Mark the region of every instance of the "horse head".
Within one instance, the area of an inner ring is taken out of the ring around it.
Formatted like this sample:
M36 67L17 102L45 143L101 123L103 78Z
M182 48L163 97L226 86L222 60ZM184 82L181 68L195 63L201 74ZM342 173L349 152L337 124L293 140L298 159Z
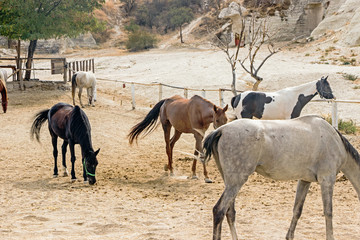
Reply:
M88 152L85 156L83 160L83 164L85 173L88 178L89 184L92 185L96 182L95 173L98 162L96 157L100 150L99 148L98 150L94 152L92 151Z
M227 123L228 119L225 113L227 111L228 107L228 105L227 104L224 108L218 107L215 104L214 106L213 124L213 125L215 129Z
M316 87L317 91L319 94L321 98L330 99L335 99L335 97L332 93L332 90L328 81L327 82L328 75L327 77L323 77L316 83Z

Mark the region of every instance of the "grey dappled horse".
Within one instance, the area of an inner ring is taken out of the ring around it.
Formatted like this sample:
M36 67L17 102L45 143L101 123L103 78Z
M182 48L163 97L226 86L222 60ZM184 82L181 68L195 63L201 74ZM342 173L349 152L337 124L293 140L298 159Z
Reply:
M332 196L337 173L341 171L350 181L359 196L360 192L360 160L358 152L341 134L322 118L312 115L289 120L260 120L240 119L227 124L217 129L207 136L204 142L205 162L213 155L225 184L225 190L213 209L214 220L213 233L213 239L221 239L221 225L225 214L231 230L232 239L238 239L234 225L235 219L235 198L240 189L252 173L256 172L266 177L277 180L299 180L297 188L292 221L285 239L294 239L294 233L297 222L300 217L305 199L310 186L311 182L319 182L321 189L326 225L326 240L333 240L332 211Z
M289 119L299 117L302 110L307 103L318 94L321 98L330 99L334 98L330 85L326 78L322 77L321 79L307 83L292 87L285 88L275 92L246 91L232 98L231 105L235 111L236 116L238 119L243 118L251 118L255 117L258 119Z

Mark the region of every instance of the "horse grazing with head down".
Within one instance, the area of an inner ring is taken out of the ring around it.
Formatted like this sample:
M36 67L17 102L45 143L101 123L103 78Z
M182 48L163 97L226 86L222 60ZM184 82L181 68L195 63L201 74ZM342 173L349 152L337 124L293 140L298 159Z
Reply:
M255 117L258 119L289 119L299 117L302 110L307 103L314 97L319 94L321 98L330 99L334 99L330 85L326 78L322 77L321 80L313 81L308 83L293 87L286 88L275 92L268 92L246 91L232 98L231 105L235 111L236 116L238 119L243 118L251 118Z
M333 240L332 209L332 197L337 174L341 171L350 180L360 199L360 158L358 153L348 140L326 121L318 116L309 115L289 120L261 120L255 121L248 119L241 119L234 121L219 128L207 136L204 142L205 156L205 162L213 155L225 185L225 190L213 209L214 224L213 229L213 240L221 239L221 225L225 215L227 219L233 240L238 239L234 225L235 219L235 199L239 191L252 173L256 172L266 177L276 180L299 180L296 194L292 221L285 239L294 239L294 234L297 223L301 215L305 199L311 183L316 182L320 183L323 203L323 209L326 222L326 240Z
M79 106L74 106L64 103L59 103L50 108L37 113L31 128L31 134L33 139L34 134L39 142L41 126L44 122L48 120L48 127L52 139L54 162L54 177L58 177L57 158L58 154L57 145L57 141L58 137L64 140L62 147L62 163L64 171L64 176L67 176L66 161L66 153L68 144L70 148L72 166L71 173L71 180L74 181L76 180L74 165L76 158L74 148L75 143L80 145L82 154L83 174L84 182L88 182L92 185L96 182L95 171L98 164L97 155L100 149L96 151L93 150L91 138L91 129L89 121L85 113L81 110Z
M1 69L0 70L0 88L1 98L2 102L1 102L4 114L5 112L6 114L8 102L8 98L6 84L7 74L5 70Z
M156 104L143 120L132 128L128 136L131 145L139 136L142 132L149 133L155 128L158 117L160 116L160 121L163 129L166 146L166 151L168 159L167 169L169 169L172 176L173 174L172 158L173 156L173 149L176 142L180 137L182 133L191 133L194 135L196 142L194 155L198 156L200 152L200 158L203 158L202 147L202 138L212 122L215 129L228 121L225 113L228 108L227 104L223 109L218 107L209 101L197 95L194 96L190 99L186 99L176 94L175 96L162 100ZM192 168L192 174L193 178L196 178L196 165L197 159L194 157ZM213 182L208 178L208 174L205 165L203 165L204 169L205 182ZM172 138L170 139L171 127L174 127L175 132Z
M88 105L95 106L93 101L96 101L96 78L93 72L84 72L80 71L75 73L72 77L72 93L73 105L75 105L75 94L77 86L79 89L79 91L78 95L80 103L80 104L83 108L84 106L81 100L82 90L84 88L86 88L87 92L88 100Z

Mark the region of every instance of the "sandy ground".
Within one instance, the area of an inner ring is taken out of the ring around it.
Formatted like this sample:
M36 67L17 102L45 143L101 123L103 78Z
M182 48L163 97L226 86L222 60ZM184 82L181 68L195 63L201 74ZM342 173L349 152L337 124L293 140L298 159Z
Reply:
M0 161L1 165L0 186L0 238L5 239L159 239L188 240L212 239L212 209L225 187L213 161L209 163L208 171L215 184L203 183L202 166L198 164L197 173L201 180L189 180L185 178L190 175L191 159L185 153L193 152L194 138L190 135L183 135L175 147L175 177L168 177L164 171L166 157L161 127L134 146L130 147L126 138L129 129L146 115L152 105L158 101L158 89L150 87L136 87L137 110L131 110L129 85L99 81L97 106L84 109L91 122L94 149L101 148L97 173L97 184L93 186L85 185L82 181L81 163L76 161L77 182L70 184L70 177L52 178L53 168L52 148L46 124L41 131L41 144L30 140L29 133L34 114L59 102L71 102L71 91L41 91L37 89L29 89L23 92L13 90L9 92L10 102L7 114L0 113ZM144 83L161 82L179 86L202 88L229 87L231 77L230 68L222 52L211 50L184 49L180 50L168 49L135 54L126 54L108 51L83 53L82 57L95 57L97 77L102 79L134 81ZM236 200L237 217L236 222L239 239L284 239L291 219L297 181L277 182L253 174L242 189ZM263 75L266 80L260 86L262 90L275 90L318 79L324 75L328 75L332 88L339 99L359 99L359 90L353 88L355 84L342 78L342 72L360 75L358 67L318 64L311 64L319 58L315 53L316 45L312 49L287 51L276 54L270 64L264 66ZM334 197L334 230L336 239L360 239L360 205L356 194L349 181L340 181L335 184ZM319 185L312 184L295 235L295 239L325 239L325 227ZM340 117L360 121L360 111L358 105L342 104L340 110ZM332 110L329 103L311 103L304 109L304 113L328 114ZM223 224L223 239L231 239L226 220ZM359 149L359 140L357 136L348 136L351 142ZM239 89L248 87L240 78L247 78L239 73ZM176 93L183 94L181 90L163 92L164 97ZM209 94L209 98L218 104L218 94ZM76 146L76 155L80 160L80 148ZM52 79L52 77L39 75L40 79ZM225 99L228 104L231 95ZM68 57L77 58L73 53ZM308 50L311 55L305 57Z

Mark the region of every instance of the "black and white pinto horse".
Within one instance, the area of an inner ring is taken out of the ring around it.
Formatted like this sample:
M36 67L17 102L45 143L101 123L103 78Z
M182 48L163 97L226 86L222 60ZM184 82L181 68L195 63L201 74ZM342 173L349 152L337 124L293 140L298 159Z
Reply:
M327 122L318 116L310 115L288 120L261 120L255 121L248 119L240 119L222 126L207 136L204 142L205 156L205 162L213 155L225 185L225 190L213 209L214 224L213 229L213 240L221 239L221 225L225 215L229 224L233 240L238 239L234 225L235 219L235 199L238 193L250 175L254 172L275 180L299 180L296 194L292 220L287 234L286 239L294 239L294 233L297 222L301 215L305 199L311 183L316 182L320 183L326 226L326 240L333 240L332 209L332 198L336 175L341 171L350 181L360 198L360 158L358 153L348 140L344 137Z
M37 141L39 141L42 124L46 121L48 121L48 128L52 139L54 162L54 177L58 177L57 158L58 154L57 145L58 136L63 139L62 152L62 163L64 171L64 176L67 176L66 161L66 154L67 146L69 145L71 156L72 169L71 170L71 180L74 181L76 180L74 165L76 160L74 146L75 144L79 144L81 148L82 156L83 172L84 182L88 181L91 185L96 182L95 171L98 164L98 161L96 157L100 149L96 151L93 150L91 138L91 129L89 121L85 113L81 110L79 106L74 106L64 103L58 103L51 108L41 111L35 115L35 118L30 131L32 137L36 136Z
M235 111L235 114L238 119L243 118L251 118L255 117L258 119L289 119L299 117L302 110L307 103L314 97L319 94L321 98L330 99L334 98L330 85L326 78L322 77L321 80L313 81L308 83L293 87L286 88L275 92L268 92L246 91L232 98L231 103L232 106Z
M81 100L82 90L84 88L88 89L87 90L88 101L88 105L95 106L93 101L96 101L96 79L95 74L91 72L86 72L80 71L75 73L72 77L72 93L73 105L75 105L75 94L77 86L79 89L79 91L78 95L80 103L81 106L84 107Z

